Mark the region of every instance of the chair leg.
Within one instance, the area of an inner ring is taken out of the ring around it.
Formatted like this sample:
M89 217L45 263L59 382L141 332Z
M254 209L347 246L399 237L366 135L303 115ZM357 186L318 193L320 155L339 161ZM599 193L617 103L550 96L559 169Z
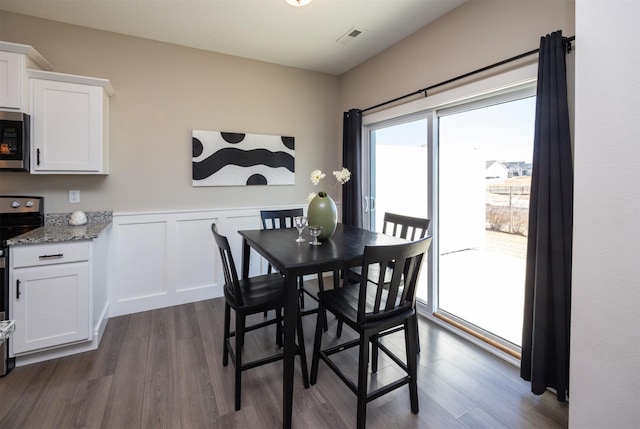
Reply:
M310 384L315 385L317 378L318 367L320 356L321 339L322 339L323 330L322 326L326 321L326 311L320 302L319 303L316 326L315 332L311 371L310 378Z
M223 366L228 366L229 354L228 341L230 337L229 335L230 329L230 306L225 302L224 324L223 347Z
M417 378L417 346L418 342L417 338L417 314L405 321L404 327L407 364L410 379L409 384L409 388L411 408L412 413L416 414L419 412L418 401Z
M340 286L340 273L338 270L334 270L333 272L333 276L334 288L339 288Z
M276 343L278 347L282 348L283 346L283 342L282 321L282 308L277 308L279 309L275 309L276 317Z
M245 319L244 315L238 317L236 313L236 333L235 366L235 410L238 411L241 407L241 383L242 361L242 346L244 342Z
M309 377L307 363L306 353L304 339L302 321L302 316L298 312L297 329L298 343L298 347L299 355L301 363L301 368L303 379L303 383L305 388L309 388Z
M379 355L378 342L380 338L377 334L372 336L371 347L371 363L372 371L373 373L377 372L378 366L378 359Z
M366 333L362 333L360 340L359 360L358 364L357 405L357 429L365 429L366 423L367 390L367 386L369 350L369 337Z
M333 272L334 284L334 288L340 287L340 275L339 271L335 271ZM343 326L343 322L339 319L337 323L336 333L336 337L339 338L341 337ZM347 271L343 272L343 280L345 280L346 282L347 276Z
M298 288L299 300L299 307L300 309L304 309L305 303L304 304L305 298L304 300L303 283L304 281L303 276L299 276L298 282L299 284Z

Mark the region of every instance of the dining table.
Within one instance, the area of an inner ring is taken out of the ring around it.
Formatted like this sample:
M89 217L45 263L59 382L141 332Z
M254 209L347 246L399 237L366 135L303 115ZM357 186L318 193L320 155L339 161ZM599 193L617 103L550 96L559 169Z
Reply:
M297 278L304 275L338 271L361 265L365 246L384 245L392 245L407 242L404 239L348 225L338 224L335 231L331 237L322 241L320 245L312 245L308 234L306 242L295 242L299 232L294 228L247 230L237 231L243 238L242 277L248 279L251 249L253 249L264 258L285 277L286 299L284 311L283 408L283 428L288 429L292 426L294 363L296 349L295 338L296 321L298 316Z

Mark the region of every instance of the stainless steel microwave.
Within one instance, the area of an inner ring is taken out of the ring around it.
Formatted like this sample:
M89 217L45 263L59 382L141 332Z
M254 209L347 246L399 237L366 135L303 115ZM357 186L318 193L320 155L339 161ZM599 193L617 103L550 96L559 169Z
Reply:
M28 114L16 112L4 111L0 111L0 170L19 171L29 171L30 149L29 151L30 118Z

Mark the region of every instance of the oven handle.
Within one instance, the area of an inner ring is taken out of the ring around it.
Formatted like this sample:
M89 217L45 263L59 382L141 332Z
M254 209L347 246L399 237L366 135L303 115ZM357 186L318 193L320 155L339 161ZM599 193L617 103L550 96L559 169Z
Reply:
M58 258L62 258L64 255L61 253L58 254L44 255L39 256L39 259L45 259Z

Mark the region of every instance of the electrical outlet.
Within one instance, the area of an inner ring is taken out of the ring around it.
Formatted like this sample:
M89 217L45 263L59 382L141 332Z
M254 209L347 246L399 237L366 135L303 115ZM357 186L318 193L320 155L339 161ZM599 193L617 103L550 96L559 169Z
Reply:
M78 190L69 190L69 203L79 203L80 201L80 191Z

